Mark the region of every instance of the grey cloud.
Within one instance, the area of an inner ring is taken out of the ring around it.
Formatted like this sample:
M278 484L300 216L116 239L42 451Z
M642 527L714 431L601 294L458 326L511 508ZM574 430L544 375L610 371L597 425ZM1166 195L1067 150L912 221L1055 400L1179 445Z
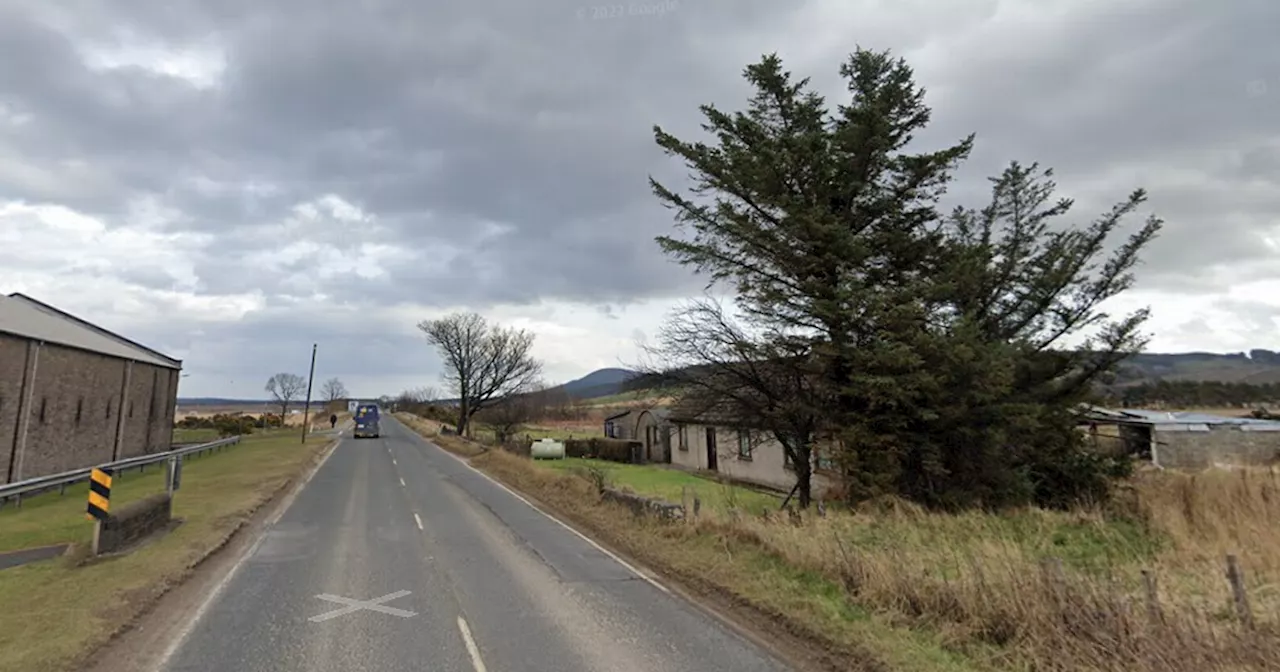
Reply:
M1280 5L1263 0L1222 3L1135 0L1102 7L1075 5L1042 36L1010 32L935 54L929 46L1002 15L1004 4L988 0L948 4L943 17L849 9L848 39L817 55L807 33L782 30L807 4L761 0L681 0L667 16L591 19L591 1L380 0L320 9L313 3L192 0L70 1L9 0L0 7L0 108L30 117L24 125L0 127L0 161L0 198L56 202L101 216L111 227L130 227L129 205L149 195L180 212L167 226L216 234L211 242L188 248L204 293L327 294L339 305L528 303L557 298L608 304L699 290L703 283L663 260L651 238L671 229L670 213L658 207L646 186L649 173L677 183L684 171L652 145L652 124L695 136L702 102L737 110L744 104L741 68L762 53L779 50L797 75L838 87L836 68L857 42L918 60L936 119L920 144L937 146L976 131L978 147L951 199L977 206L986 198L984 178L1015 158L1055 166L1065 195L1080 197L1075 217L1087 221L1138 186L1152 187L1152 206L1169 224L1141 272L1144 286L1190 291L1216 290L1207 279L1214 266L1266 260L1272 253L1257 242L1280 202L1246 183L1280 185L1280 154L1262 144L1280 110L1280 51L1271 47ZM219 45L226 60L219 87L204 88L136 67L98 73L83 63L77 49L132 39L168 46ZM249 258L252 250L274 251L300 236L350 252L365 238L412 252L412 259L386 262L383 277L320 276L309 260L267 266ZM270 313L216 333L260 361L283 355L274 344L309 338L271 320ZM295 205L334 193L367 213L374 223L358 224L326 217L282 231ZM1193 188L1159 189L1163 170L1210 173ZM1239 161L1220 167L1202 165L1201 151L1239 147ZM170 287L171 278L137 269L126 279L144 286ZM1076 191L1103 173L1116 176L1106 193ZM374 359L360 365L390 375L393 368ZM1254 79L1273 84L1260 94L1247 88ZM501 236L480 235L494 223L505 228ZM231 352L211 340L199 341L216 353ZM841 102L843 88L831 88L829 101Z
M1226 6L1178 0L1171 2L1120 3L1113 12L1098 13L1092 20L1064 24L1052 42L1022 46L1011 60L998 44L991 49L1002 56L998 63L977 53L949 71L947 106L937 108L935 117L941 122L930 134L978 130L978 148L966 174L995 172L1009 158L1041 161L1056 168L1065 195L1072 196L1070 184L1133 162L1156 166L1152 173L1128 175L1113 185L1114 193L1081 199L1077 211L1091 217L1139 186L1150 189L1150 208L1166 219L1165 231L1151 249L1142 272L1143 286L1219 290L1223 287L1206 283L1214 265L1262 259L1275 254L1257 243L1263 227L1275 226L1276 197L1252 198L1236 190L1251 179L1270 182L1280 194L1280 178L1260 142L1276 135L1280 96L1249 97L1247 82L1259 78L1280 83L1280 50L1274 49L1274 26L1280 24L1280 5L1262 0L1247 0ZM1159 188L1159 169L1204 172L1199 187ZM1244 154L1233 169L1215 169L1200 152L1235 147Z

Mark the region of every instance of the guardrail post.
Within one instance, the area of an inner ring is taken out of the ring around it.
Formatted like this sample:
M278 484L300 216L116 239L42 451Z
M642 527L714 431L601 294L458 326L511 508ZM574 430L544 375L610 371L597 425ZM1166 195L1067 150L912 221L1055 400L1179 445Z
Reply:
M94 524L91 546L91 555L95 557L99 555L100 551L100 541L103 521L100 519L95 519Z

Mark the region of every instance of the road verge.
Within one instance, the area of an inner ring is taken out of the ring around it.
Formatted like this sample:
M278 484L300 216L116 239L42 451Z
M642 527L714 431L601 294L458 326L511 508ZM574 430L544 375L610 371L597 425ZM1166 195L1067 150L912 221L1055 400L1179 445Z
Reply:
M850 605L843 588L810 573L795 569L746 540L722 534L704 526L664 523L648 517L637 517L624 506L604 502L587 480L499 450L476 449L453 436L440 436L420 424L406 423L421 435L506 486L608 549L660 577L666 587L801 669L875 672L901 670L969 672L980 668L942 649L936 641L911 630L896 628Z
M186 610L171 599L161 600L203 573L209 563L246 536L243 532L268 518L268 512L307 477L336 444L336 440L320 436L301 446L295 432L250 437L234 450L194 460L184 468L183 486L174 496L174 515L184 521L180 527L123 555L83 565L70 561L73 556L0 571L0 603L40 605L36 609L0 612L0 672L23 670L45 671L101 669L144 670L145 646L117 646L137 632L143 619L162 626L146 628L151 636ZM164 490L160 473L124 480L125 485L138 493ZM81 500L52 502L43 516L83 516ZM163 618L149 619L154 612L164 612Z

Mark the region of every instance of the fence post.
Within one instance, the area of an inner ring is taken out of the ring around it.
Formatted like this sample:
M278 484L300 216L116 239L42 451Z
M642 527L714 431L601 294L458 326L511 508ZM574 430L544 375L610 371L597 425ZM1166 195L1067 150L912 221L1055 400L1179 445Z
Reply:
M1244 583L1243 572L1239 565L1237 556L1229 553L1226 557L1227 567L1226 576L1230 584L1237 614L1243 624L1250 629L1254 628L1254 623Z
M1146 604L1149 621L1153 624L1159 624L1163 622L1163 618L1158 597L1158 589L1156 577L1152 571L1144 568L1141 573L1143 579L1146 597Z
M1059 611L1063 608L1062 595L1065 579L1061 558L1050 556L1041 559L1042 577L1046 588L1052 597L1055 605Z

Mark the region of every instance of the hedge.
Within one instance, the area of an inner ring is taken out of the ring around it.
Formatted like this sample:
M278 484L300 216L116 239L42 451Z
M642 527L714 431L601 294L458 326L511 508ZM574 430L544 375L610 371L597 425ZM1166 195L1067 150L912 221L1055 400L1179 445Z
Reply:
M564 441L567 457L598 459L622 463L632 463L637 461L642 445L639 441L597 437L588 439L572 439Z

